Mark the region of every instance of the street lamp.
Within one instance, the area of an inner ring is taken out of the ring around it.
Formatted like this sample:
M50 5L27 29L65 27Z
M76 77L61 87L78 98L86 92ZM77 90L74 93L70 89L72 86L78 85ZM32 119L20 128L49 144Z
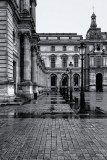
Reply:
M81 84L80 97L80 111L78 112L83 113L87 112L86 111L85 102L85 97L83 85L83 77L84 79L83 74L84 74L83 69L83 65L84 55L86 47L85 43L83 42L81 42L79 49L80 49L81 61Z
M70 105L71 107L72 99L73 99L72 96L72 71L73 65L71 61L69 64L69 68L67 68L67 72L71 73L70 74Z

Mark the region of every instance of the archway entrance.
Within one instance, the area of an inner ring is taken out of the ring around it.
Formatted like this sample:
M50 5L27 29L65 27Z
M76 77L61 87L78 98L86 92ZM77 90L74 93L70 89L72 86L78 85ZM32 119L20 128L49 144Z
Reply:
M51 91L57 91L57 76L54 74L52 74L51 77Z
M75 91L79 91L80 83L80 76L78 74L74 74L74 89Z
M102 92L103 91L102 82L103 81L103 77L101 73L97 73L99 74L96 74L96 91L98 92Z
M62 77L61 81L60 92L64 95L68 96L68 75L67 74L63 74Z

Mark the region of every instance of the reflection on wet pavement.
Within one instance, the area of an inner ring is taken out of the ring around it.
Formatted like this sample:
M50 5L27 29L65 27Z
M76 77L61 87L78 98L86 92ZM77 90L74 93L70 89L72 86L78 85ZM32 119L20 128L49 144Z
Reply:
M1 110L0 114L0 118L7 118L11 117L18 118L77 118L75 119L82 118L107 118L107 113L99 107L98 106L94 107L91 106L89 101L86 100L86 108L86 112L84 115L78 114L79 108L79 101L77 97L76 102L71 104L71 106L68 104L66 102L61 96L57 94L58 95L50 95L46 96L46 95L39 99L38 99L37 103L36 101L32 101L29 103L22 106L11 106L1 107L0 110ZM97 101L99 101L103 98L100 96L96 96ZM88 96L86 96L86 99L87 99Z

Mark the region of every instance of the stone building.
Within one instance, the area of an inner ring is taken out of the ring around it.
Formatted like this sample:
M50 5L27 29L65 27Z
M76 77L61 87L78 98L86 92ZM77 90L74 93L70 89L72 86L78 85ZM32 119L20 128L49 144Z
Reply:
M81 57L80 52L78 48L83 38L82 36L75 33L36 33L36 0L1 0L0 3L0 100L9 100L13 99L18 95L22 95L31 98L33 98L35 92L40 94L48 89L51 90L60 90L61 86L65 88L70 87L70 75L67 70L71 61L73 65L72 72L72 84L73 90L79 90L81 82ZM90 27L87 32L86 37L84 41L86 45L86 51L84 57L84 89L88 91L107 91L107 32L101 32L101 28L98 28L96 22L96 15L93 13L91 17L91 23Z
M26 96L32 98L34 93L38 88L40 94L46 87L46 75L45 66L43 61L37 49L37 44L39 40L39 36L36 32L36 16L35 12L36 8L36 0L1 0L0 3L0 98L5 100L9 99L13 99L17 94L22 94Z
M70 86L70 76L68 72L67 74L67 68L69 68L69 64L71 61L73 65L72 72L72 82L73 90L79 90L80 86L81 76L81 61L79 49L80 41L83 39L81 35L77 35L76 33L39 33L40 40L38 44L38 48L41 55L45 63L47 76L48 76L47 79L48 88L52 90L59 90L61 86L65 87Z
M107 32L101 32L101 28L98 28L96 22L96 16L94 12L91 17L91 23L90 27L87 32L85 42L87 47L86 49L85 64L85 78L84 76L85 84L85 89L89 91L107 91Z
M82 36L74 33L41 33L39 34L40 38L40 42L38 44L39 50L44 60L48 77L47 82L48 80L48 87L52 90L59 90L60 86L65 86L70 85L69 75L68 77L67 78L68 72L67 74L66 70L69 66L70 61L71 62L73 63L72 76L72 84L73 90L76 90L80 88L81 76L81 59L80 52L78 48L82 40L86 45L86 47L84 57L84 90L89 91L106 91L107 89L107 32L101 32L101 28L98 28L96 22L96 16L94 12L91 17L91 23L90 27L87 32L86 37L87 38L83 40Z

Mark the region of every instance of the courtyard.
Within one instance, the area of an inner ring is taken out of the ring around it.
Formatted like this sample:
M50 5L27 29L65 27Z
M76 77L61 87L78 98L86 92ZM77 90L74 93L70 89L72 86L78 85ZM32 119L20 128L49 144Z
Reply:
M3 160L62 160L107 160L107 117L101 118L102 117L94 118L84 118L72 116L73 117L55 116L49 116L49 112L50 113L55 112L53 113L59 114L68 113L73 114L73 111L60 95L61 94L52 94L48 95L44 95L38 98L36 102L34 100L30 102L23 105L13 105L1 106L0 109L0 159ZM94 93L86 93L86 100L91 102L93 97L94 101L97 96L96 104L100 105L105 107L102 109L106 109L106 93L98 93L101 99L101 94L104 99L98 102L98 96ZM33 118L29 116L25 118L16 116L18 112L29 113L35 113L36 115L41 113L43 116L43 113L47 114L48 116L44 116L33 117ZM75 92L76 96L79 96L79 93Z

